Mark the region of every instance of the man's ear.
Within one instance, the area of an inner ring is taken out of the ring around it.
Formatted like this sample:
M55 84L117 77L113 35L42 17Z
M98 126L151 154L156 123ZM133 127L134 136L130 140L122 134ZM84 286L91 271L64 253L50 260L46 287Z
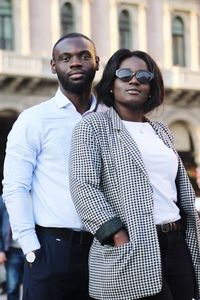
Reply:
M96 61L96 71L99 70L99 64L100 60L98 56L97 55L95 59Z
M51 66L51 70L52 74L56 74L57 73L56 70L56 64L54 59L51 59L50 64Z

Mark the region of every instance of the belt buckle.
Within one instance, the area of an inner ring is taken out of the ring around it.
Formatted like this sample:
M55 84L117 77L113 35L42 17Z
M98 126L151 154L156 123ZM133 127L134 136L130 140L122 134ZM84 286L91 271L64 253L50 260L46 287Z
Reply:
M171 224L168 223L166 224L161 224L161 231L164 233L166 233L170 231L170 226L169 225Z

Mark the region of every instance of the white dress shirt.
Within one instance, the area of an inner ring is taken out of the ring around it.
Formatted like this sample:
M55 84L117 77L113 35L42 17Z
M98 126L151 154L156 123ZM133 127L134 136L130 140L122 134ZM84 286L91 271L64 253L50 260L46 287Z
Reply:
M3 198L5 202L10 216L10 220L14 238L17 239L25 254L41 247L35 232L35 224L47 227L52 227L71 228L77 230L85 230L85 229L76 211L70 195L68 180L68 163L72 132L75 125L82 119L82 115L78 112L73 104L58 90L56 95L49 100L26 110L20 114L11 131L8 138L4 168L3 193ZM95 97L91 95L91 108L84 115L94 110L97 102Z

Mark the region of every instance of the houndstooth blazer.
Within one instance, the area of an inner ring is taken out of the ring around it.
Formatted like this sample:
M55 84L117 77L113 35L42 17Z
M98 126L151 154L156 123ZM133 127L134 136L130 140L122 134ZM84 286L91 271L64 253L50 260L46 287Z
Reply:
M161 263L160 252L153 211L153 190L138 147L127 131L118 115L112 107L107 112L95 113L85 117L75 128L73 136L70 160L70 187L73 200L78 211L87 229L96 236L90 250L89 261L89 290L92 298L107 300L130 300L150 296L160 292L162 285ZM147 120L165 144L174 151L178 159L178 172L176 181L180 207L185 216L184 221L187 228L186 233L186 241L191 253L196 274L197 285L200 289L200 225L194 203L195 196L184 167L174 147L171 133L163 123ZM112 247L102 242L123 225L129 234L130 242L119 247ZM198 288L195 299L200 299Z

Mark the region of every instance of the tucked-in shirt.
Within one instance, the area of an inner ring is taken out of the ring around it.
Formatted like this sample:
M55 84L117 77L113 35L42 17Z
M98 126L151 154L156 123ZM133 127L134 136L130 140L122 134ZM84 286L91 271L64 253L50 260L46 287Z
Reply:
M64 96L59 89L55 96L49 100L28 109L21 113L18 119L15 123L8 137L5 162L4 166L3 197L5 202L10 216L10 220L14 238L17 239L25 254L41 247L35 232L35 224L47 227L71 228L77 230L85 230L85 229L76 211L70 195L68 180L68 162L72 132L75 125L82 119L82 115L78 112L72 102ZM96 106L96 99L92 94L91 99L91 107L84 115L94 110Z
M178 206L176 205L177 199L177 192L175 182L176 177L178 168L178 161L176 156L172 149L168 148L155 132L151 125L147 122L134 122L122 121L136 143L139 149L151 183L153 188L154 196L154 208L155 224L163 224L175 221L180 219L180 214Z

